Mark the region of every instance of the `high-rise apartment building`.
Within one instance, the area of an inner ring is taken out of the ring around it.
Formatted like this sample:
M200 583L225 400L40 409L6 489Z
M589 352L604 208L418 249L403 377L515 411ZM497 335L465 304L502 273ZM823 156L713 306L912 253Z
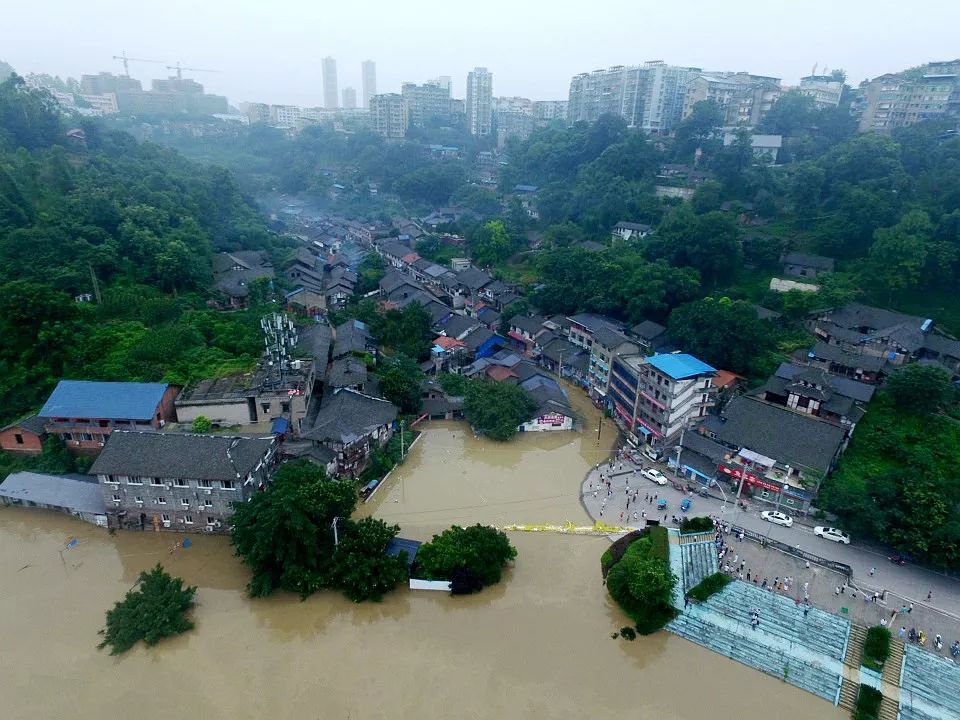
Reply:
M817 110L839 106L844 84L843 80L830 75L812 75L801 78L799 89L801 93L811 96L814 100Z
M363 108L370 108L370 102L372 97L377 93L376 74L376 66L374 61L370 60L366 60L361 63Z
M723 116L723 124L731 126L739 125L756 126L780 95L781 87L779 78L759 76L741 72L701 73L689 82L684 99L682 118L691 114L696 103L707 100L714 102L720 109Z
M593 122L603 114L615 114L625 119L628 124L650 132L665 133L673 129L682 119L684 97L691 80L701 73L700 69L668 65L661 61L652 61L640 66L619 66L574 76L571 81L566 119L570 124L580 121Z
M432 82L428 82L421 85L407 82L402 85L401 94L407 106L408 118L409 125L413 127L421 127L430 119L436 117L442 117L447 123L451 115L451 101L449 86L445 87Z
M859 131L887 131L912 125L925 120L960 116L960 59L952 61L930 63L901 73L885 75L861 84L853 106L859 118Z
M408 118L407 105L402 96L395 93L373 95L370 100L370 123L374 131L384 137L391 138L401 138L405 136L408 126Z
M452 80L451 76L443 75L439 76L428 81L429 83L437 85L445 89L449 92L452 92Z
M467 74L466 100L465 105L467 125L472 135L479 136L489 136L492 131L492 74L486 68L478 67Z
M247 109L247 116L250 124L263 123L269 122L271 117L270 106L264 103L250 103Z
M322 59L322 71L323 89L324 107L328 109L334 109L338 107L339 103L339 96L336 60L329 56Z
M342 91L342 107L345 109L357 109L357 94L355 89L351 87L345 87Z
M82 75L80 83L82 94L99 95L108 93L133 92L143 91L140 81L126 76L118 76L108 72L101 72L96 75Z

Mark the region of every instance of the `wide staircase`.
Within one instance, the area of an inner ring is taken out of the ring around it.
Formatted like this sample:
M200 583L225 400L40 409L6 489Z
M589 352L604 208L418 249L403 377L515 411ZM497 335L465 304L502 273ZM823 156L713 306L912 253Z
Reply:
M955 720L960 717L960 667L951 660L908 643L903 649L904 658L901 684L900 711L900 720Z
M696 643L813 693L835 704L841 691L841 662L847 646L849 622L812 608L806 618L792 600L759 589L752 585L736 580L703 604L693 604L668 626L669 630ZM758 629L750 627L750 612L755 609L759 611L761 621Z
M858 685L846 678L843 678L840 689L838 705L850 711L854 709L858 695L859 689Z
M884 664L882 674L882 678L883 682L899 687L903 663L904 653L904 643L895 638L891 641L890 651L890 655Z
M860 668L862 664L864 646L866 639L866 629L862 626L854 624L851 627L848 644L844 658L844 664L854 668Z
M719 568L716 547L713 534L708 532L683 535L679 535L679 544L682 567L682 576L683 592L685 593L698 584L706 577L717 572Z

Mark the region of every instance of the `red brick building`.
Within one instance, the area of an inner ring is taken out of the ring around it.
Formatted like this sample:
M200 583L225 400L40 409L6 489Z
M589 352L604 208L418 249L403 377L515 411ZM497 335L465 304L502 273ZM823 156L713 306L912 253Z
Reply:
M0 429L0 448L6 451L17 453L34 455L42 453L42 444L47 435L44 421L36 415L32 415L10 424Z

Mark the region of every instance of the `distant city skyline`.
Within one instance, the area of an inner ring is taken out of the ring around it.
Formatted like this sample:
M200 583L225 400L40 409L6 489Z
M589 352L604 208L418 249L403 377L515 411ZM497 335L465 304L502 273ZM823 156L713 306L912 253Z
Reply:
M685 0L667 5L651 5L622 0L600 0L587 7L533 1L522 3L489 0L484 12L461 18L440 0L412 0L408 3L371 8L353 4L288 3L280 14L269 4L167 1L164 13L143 15L121 0L102 0L80 13L64 0L18 5L16 22L0 26L0 58L21 72L75 77L106 71L122 74L122 63L111 58L125 50L129 56L159 61L158 65L130 61L130 75L149 87L151 80L172 75L162 64L209 68L217 73L184 72L214 93L227 96L233 105L246 102L324 106L322 59L329 56L337 60L338 87L363 88L361 62L373 58L377 63L376 92L399 92L403 81L422 83L439 75L452 77L452 96L464 99L466 74L475 66L487 66L496 77L495 95L527 97L536 100L567 99L572 76L616 65L635 65L651 60L718 71L741 71L778 77L791 86L813 70L844 68L851 84L932 61L952 59L960 54L955 28L960 26L960 4L921 0L907 4L890 0L855 0L845 3L810 0L801 7L746 1L722 4ZM451 32L427 31L427 20L445 15L451 20Z

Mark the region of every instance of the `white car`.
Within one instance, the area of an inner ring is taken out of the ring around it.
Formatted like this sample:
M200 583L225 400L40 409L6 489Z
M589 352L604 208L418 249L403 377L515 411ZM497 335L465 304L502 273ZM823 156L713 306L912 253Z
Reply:
M839 529L822 526L816 526L814 529L814 534L825 539L846 544L850 544L850 536L845 532Z
M791 517L783 513L776 511L764 511L760 513L762 519L771 523L788 527L792 527L794 521Z
M667 480L661 471L655 468L647 468L642 471L642 475L656 484L662 486L667 484Z

